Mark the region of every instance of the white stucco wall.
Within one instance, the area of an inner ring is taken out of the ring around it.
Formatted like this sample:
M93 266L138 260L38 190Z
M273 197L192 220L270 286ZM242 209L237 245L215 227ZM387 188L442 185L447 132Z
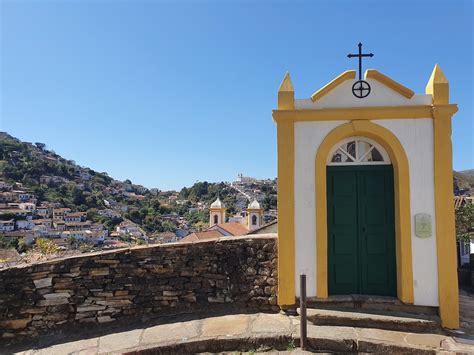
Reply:
M436 233L435 202L434 177L434 159L433 126L432 118L422 119L377 120L373 122L390 130L399 140L404 148L408 158L410 181L410 197L412 228L412 253L415 305L438 306L438 279ZM427 213L432 216L432 226L433 236L429 238L420 238L415 236L414 214Z
M372 121L390 130L400 141L404 148L408 158L410 171L410 198L412 221L412 245L415 304L419 305L438 306L437 262L435 212L434 206L433 127L431 119L397 119L395 120L378 120ZM315 190L315 157L320 144L329 132L348 121L327 121L325 122L296 122L295 127L295 229L296 291L299 296L299 274L304 272L307 276L307 291L308 297L316 296L316 239L315 202L317 197ZM415 236L414 229L413 216L421 212L431 214L433 223L433 237L422 239Z
M315 160L317 151L321 143L328 133L338 126L348 121L328 121L326 122L299 122L295 123L295 228L295 245L296 255L295 259L296 285L297 294L299 297L299 275L304 272L307 276L307 296L312 297L316 296L316 241L315 237L316 233L315 210Z

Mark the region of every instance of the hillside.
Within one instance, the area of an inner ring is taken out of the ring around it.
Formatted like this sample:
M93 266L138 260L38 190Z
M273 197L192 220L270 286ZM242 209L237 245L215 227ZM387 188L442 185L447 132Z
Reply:
M468 170L460 171L461 174L469 176L473 176L474 178L474 169L470 169Z
M247 199L227 183L218 183L199 182L188 188L183 188L180 192L146 188L140 185L134 184L129 180L121 181L111 178L108 174L77 165L74 161L63 158L50 149L43 143L38 142L34 143L24 142L4 132L0 132L0 179L10 184L16 183L34 194L39 204L43 202L52 203L78 211L87 212L90 219L105 224L111 231L115 224L111 218L98 214L106 210L112 210L113 214L117 214L138 224L149 233L168 231L174 231L178 228L190 229L199 228L209 220L207 207L218 195L229 208L228 213L237 212L248 203ZM259 196L264 208L276 208L276 185L273 180L270 185L263 186ZM254 191L260 191L257 182Z
M474 169L469 170L458 172L454 172L454 195L463 195L474 196Z

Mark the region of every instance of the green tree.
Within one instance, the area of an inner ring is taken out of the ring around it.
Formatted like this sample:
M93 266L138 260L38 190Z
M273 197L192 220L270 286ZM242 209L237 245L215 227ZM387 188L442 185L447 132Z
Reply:
M164 220L162 224L163 230L166 232L175 232L176 230L176 225L173 223L167 220Z
M474 238L474 203L466 203L460 207L456 209L455 213L456 229L456 235L457 239L467 242L472 238Z

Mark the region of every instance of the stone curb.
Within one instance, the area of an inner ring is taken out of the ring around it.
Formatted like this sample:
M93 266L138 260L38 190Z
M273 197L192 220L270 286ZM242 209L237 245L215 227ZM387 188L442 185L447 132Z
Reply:
M118 352L108 352L107 354L141 355L162 354L178 354L199 353L208 352L213 353L238 351L239 352L247 352L276 350L280 351L291 350L299 347L299 337L288 334L263 334L256 336L206 338L200 339L192 339L180 342L172 342L149 344L139 346L134 348L124 349ZM308 344L311 351L326 352L343 352L380 353L413 354L436 354L443 351L460 353L455 349L436 349L420 346L413 346L366 339L348 338L341 339L314 337L308 337Z

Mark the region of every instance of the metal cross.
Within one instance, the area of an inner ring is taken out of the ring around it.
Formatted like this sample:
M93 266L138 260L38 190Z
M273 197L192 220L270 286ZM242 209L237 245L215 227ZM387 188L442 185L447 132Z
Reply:
M372 57L375 55L372 53L366 54L362 54L362 43L360 43L358 44L359 52L358 54L348 54L347 57L349 58L358 57L359 59L359 81L362 80L362 57Z

